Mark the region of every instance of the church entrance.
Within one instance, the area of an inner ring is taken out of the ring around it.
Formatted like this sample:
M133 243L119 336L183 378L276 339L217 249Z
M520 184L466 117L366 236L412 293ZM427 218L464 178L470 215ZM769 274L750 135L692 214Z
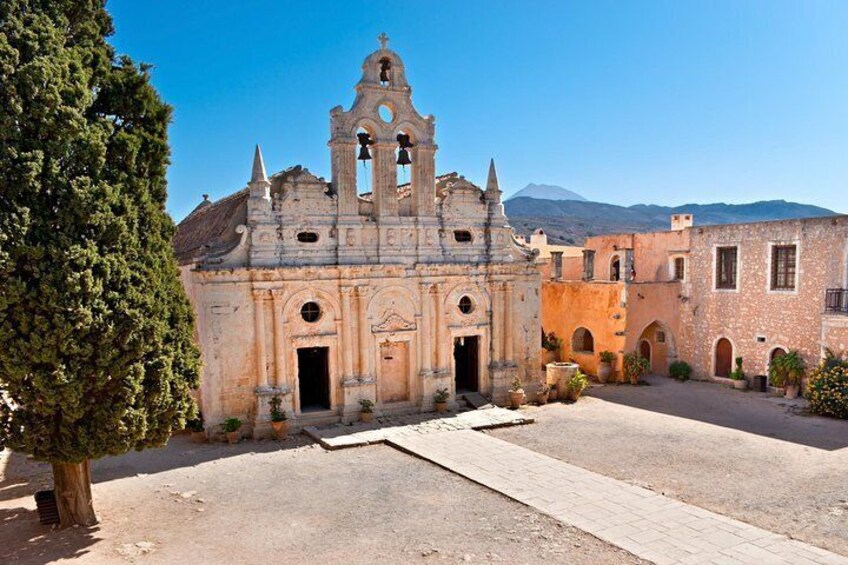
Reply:
M303 412L330 409L330 389L329 376L328 347L297 348L300 410Z
M479 392L479 371L478 366L479 336L463 336L455 339L454 344L455 378L455 387L457 393L464 392Z
M383 403L409 401L409 345L407 341L402 342L385 342L380 344L380 372L379 376L380 398Z

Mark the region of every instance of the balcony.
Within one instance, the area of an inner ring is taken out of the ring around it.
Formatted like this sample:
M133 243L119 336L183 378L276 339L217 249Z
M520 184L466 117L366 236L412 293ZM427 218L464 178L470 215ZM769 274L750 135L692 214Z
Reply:
M848 289L826 289L826 296L825 313L844 314L848 315Z

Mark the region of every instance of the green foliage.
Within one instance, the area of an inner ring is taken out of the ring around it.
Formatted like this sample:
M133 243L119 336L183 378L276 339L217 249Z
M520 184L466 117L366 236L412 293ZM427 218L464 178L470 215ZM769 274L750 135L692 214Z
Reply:
M569 391L575 392L582 393L583 390L588 387L589 383L587 376L578 370L574 376L571 379L569 383Z
M556 352L562 347L563 341L557 337L555 332L545 333L543 329L542 334L542 347L548 351Z
M784 355L776 357L772 359L769 367L769 375L772 386L779 387L794 385L799 385L804 377L806 368L804 361L797 350L792 350Z
M687 380L691 377L692 370L691 366L684 361L675 361L669 365L669 375L674 378L682 382Z
M236 432L240 429L243 423L242 420L236 417L231 417L224 420L222 424L222 428L225 433L229 433Z
M369 399L363 398L359 400L359 402L361 408L361 412L368 413L373 413L374 402Z
M844 419L848 419L848 361L828 351L826 357L810 377L806 394L811 411L821 415Z
M448 401L450 397L450 391L446 388L442 388L437 390L434 394L434 401L437 403L444 403Z
M521 380L516 376L513 380L511 385L511 389L514 393L515 392L523 391Z
M204 432L204 423L202 415L199 412L197 417L187 421L186 425L186 429L192 432Z
M3 0L0 5L0 281L0 387L6 391L0 401L0 445L30 453L39 460L74 462L164 444L175 429L182 429L198 412L189 392L198 385L199 354L193 342L193 314L182 288L171 242L175 226L166 212L167 127L172 113L150 84L149 67L116 56L105 38L112 33L112 22L101 0Z
M624 375L632 380L638 380L639 378L650 370L650 363L647 358L642 357L638 352L634 351L624 355L623 365Z
M614 362L615 358L615 354L612 352L604 350L599 353L599 361L606 363L610 363Z
M539 389L538 390L538 394L545 394L550 393L551 389L551 385L549 384L545 381L543 381L540 385Z
M278 395L273 395L269 402L271 421L276 422L287 421L287 416L284 410L281 409L282 403L282 398Z
M729 378L733 380L745 380L745 374L742 367L743 363L743 357L735 357L735 369L729 374Z

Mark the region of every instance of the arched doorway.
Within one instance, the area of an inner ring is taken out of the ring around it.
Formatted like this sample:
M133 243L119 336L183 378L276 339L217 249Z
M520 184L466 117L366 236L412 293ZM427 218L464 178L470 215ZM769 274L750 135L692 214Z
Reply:
M721 377L727 378L731 373L733 360L733 347L730 341L725 338L720 338L716 344L715 349L715 365L714 376Z
M621 277L621 263L619 255L614 255L611 260L610 265L610 281L620 281Z
M776 347L769 353L769 370L771 365L774 360L787 354L787 351L782 347ZM770 369L767 373L768 377L769 385L772 385L771 380Z
M646 340L641 340L639 348L639 352L640 356L648 360L648 361L652 366L651 360L652 362L651 355L651 344Z

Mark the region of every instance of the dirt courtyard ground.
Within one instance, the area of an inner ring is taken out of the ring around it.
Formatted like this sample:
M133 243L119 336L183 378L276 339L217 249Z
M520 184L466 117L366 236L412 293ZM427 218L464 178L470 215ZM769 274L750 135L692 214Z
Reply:
M632 555L431 464L382 445L328 452L302 438L287 441L284 449L276 442L246 442L237 446L192 444L184 437L177 437L165 448L106 459L94 465L94 497L101 523L96 531L73 530L60 532L38 525L32 493L50 480L46 469L15 455L7 462L7 475L0 485L0 563L39 564L72 559L80 563L419 563L643 563Z
M758 393L744 393L710 383L692 382L680 383L664 377L649 377L650 386L608 386L589 389L590 396L573 405L559 404L525 409L537 422L531 426L498 429L486 433L592 471L645 487L697 506L840 553L848 556L848 422L805 415L786 401Z

